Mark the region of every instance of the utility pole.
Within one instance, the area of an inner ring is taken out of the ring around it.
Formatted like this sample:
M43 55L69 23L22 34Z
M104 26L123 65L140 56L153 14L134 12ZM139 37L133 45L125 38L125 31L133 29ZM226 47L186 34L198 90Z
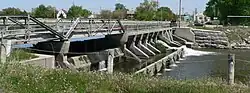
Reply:
M155 1L157 2L157 12L159 8L159 0ZM159 26L159 19L157 17L157 13L156 11L156 17L158 22L157 22Z
M181 8L182 4L181 6L182 0L179 0L179 27L180 29L181 21Z
M54 17L56 20L56 7L54 7ZM59 10L59 12L60 12L60 11Z
M162 7L161 10L161 21L163 21L163 16ZM165 21L165 20L164 19L164 21Z

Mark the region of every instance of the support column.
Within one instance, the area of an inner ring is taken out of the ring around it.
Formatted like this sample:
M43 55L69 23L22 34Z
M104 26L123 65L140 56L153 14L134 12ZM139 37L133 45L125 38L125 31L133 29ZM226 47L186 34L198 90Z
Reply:
M0 52L1 50L0 56L1 54L1 63L6 63L7 59L6 61L6 57L10 56L11 51L12 47L11 40L2 40L1 47Z
M0 54L1 58L1 63L6 63L6 59L7 55L6 53L7 47L6 49L6 44L3 40L1 43L1 45L0 52L1 50Z
M124 49L125 57L127 56L125 55L130 55L134 58L139 62L141 62L141 59L127 48L125 43L124 45Z
M151 56L157 55L155 53L142 44L143 34L142 34L140 38L138 45L137 43L138 48L139 48L146 53Z
M171 39L170 34L168 29L166 32L167 33L162 36L165 36L167 40L171 41Z
M171 63L170 67L177 67L176 62L175 64L174 54L171 58L170 63Z
M144 57L149 58L149 56L141 50L135 45L136 39L137 36L135 36L133 41L131 45L130 44L130 49L137 55Z
M67 40L67 41L60 42L61 44L60 43L61 47L60 45L60 50L59 54L56 55L56 60L55 58L56 62L58 62L61 67L66 68L70 68L72 71L77 72L77 71L72 64L70 64L67 60L67 54L69 51L70 43L71 42Z
M110 75L111 74L113 73L114 61L113 63L114 59L114 50L108 50L108 54L107 67L107 71Z
M164 41L166 43L171 45L169 46L175 47L180 46L182 45L177 44L174 42L172 42L170 38L165 35L161 35L160 37L159 35L160 40Z
M155 35L155 33L153 33L149 41L151 44L155 44L154 39L153 39Z
M107 71L107 69L108 65L106 68L106 63L103 59L103 61L100 61L99 64L98 70L102 72L103 71Z
M154 52L159 53L161 53L161 51L156 48L149 43L148 41L152 42L150 41L153 39L149 39L149 35L151 34L148 33L145 41L144 44L146 47Z
M9 57L11 53L12 49L12 41L11 40L7 40L6 45L6 56Z
M158 36L159 36L159 32L156 32L155 37L154 36L153 40L156 44L157 40Z
M149 38L150 33L147 33L146 40L145 38L143 45L144 43L144 46L148 47L147 42L148 44Z
M172 30L170 28L169 33L170 37L170 41L174 41L173 38L172 34Z

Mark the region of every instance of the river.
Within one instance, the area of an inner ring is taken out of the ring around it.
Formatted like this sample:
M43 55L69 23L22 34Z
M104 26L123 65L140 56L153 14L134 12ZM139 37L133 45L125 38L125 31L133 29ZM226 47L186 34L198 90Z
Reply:
M181 60L179 65L178 63L178 67L172 69L172 71L164 73L164 76L171 77L177 79L196 79L210 77L219 77L225 79L227 78L228 58L228 54L231 53L235 54L236 63L235 68L235 80L247 84L249 84L250 78L250 50L231 50L211 49L195 50L187 48L185 50L185 55L186 57L182 60Z

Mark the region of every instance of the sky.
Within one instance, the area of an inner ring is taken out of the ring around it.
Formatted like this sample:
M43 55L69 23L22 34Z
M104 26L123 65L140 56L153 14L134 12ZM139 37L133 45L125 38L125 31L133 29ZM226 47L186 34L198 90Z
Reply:
M138 5L144 1L145 0L4 0L4 2L0 3L0 9L6 8L9 7L15 7L19 8L23 10L31 11L32 8L36 7L41 4L47 5L51 5L57 7L57 9L63 9L67 10L74 2L75 5L79 5L86 9L88 9L94 12L98 12L101 10L99 9L104 9L113 10L116 3L121 3L125 5L128 9L135 9ZM184 13L186 12L193 13L196 7L199 13L200 12L204 11L206 3L210 0L182 0L182 4L184 9ZM162 6L166 6L171 8L173 12L178 13L178 6L179 0L158 0L161 7Z

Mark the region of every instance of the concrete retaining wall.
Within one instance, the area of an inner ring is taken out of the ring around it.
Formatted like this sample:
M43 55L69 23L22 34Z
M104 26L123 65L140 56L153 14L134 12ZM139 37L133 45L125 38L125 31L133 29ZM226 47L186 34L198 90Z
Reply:
M222 48L227 48L228 46L228 39L225 33L224 33L220 31L207 30L201 29L193 29L192 31L194 32L195 36L196 45L201 48L206 47Z
M194 42L195 42L195 34L193 33L191 28L172 28L175 30L174 33L176 35L189 41Z
M200 29L184 28L172 28L175 29L174 34L178 36L187 40L187 42L191 42L195 43L191 46L194 48L204 48L208 47L219 48L228 48L228 39L225 33L221 31L208 30Z
M37 54L33 54L39 57L37 58L32 59L23 61L19 62L21 63L28 64L36 66L38 66L46 68L55 68L55 60L54 56L47 55Z

